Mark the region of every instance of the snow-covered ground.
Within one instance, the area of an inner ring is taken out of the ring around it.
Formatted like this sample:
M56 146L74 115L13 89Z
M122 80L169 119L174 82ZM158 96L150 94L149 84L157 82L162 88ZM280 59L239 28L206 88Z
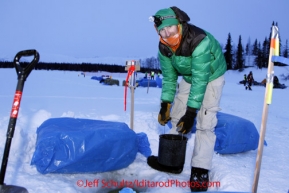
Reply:
M149 167L144 156L138 153L134 162L126 168L115 171L92 174L48 174L44 175L37 172L36 167L30 165L34 151L37 137L36 130L46 119L60 117L70 117L123 122L130 126L130 92L128 92L127 105L127 111L124 111L124 86L104 86L97 81L90 79L90 75L110 75L115 79L119 79L121 84L127 74L100 72L93 74L89 73L85 77L78 72L50 71L36 71L31 72L25 84L21 105L11 149L5 180L6 184L22 186L27 188L30 193L62 193L67 192L71 193L108 192L114 188L104 188L100 185L91 187L80 187L77 181L112 180L118 182L125 180L129 181L140 180L149 180L155 182L164 182L171 180L188 181L190 176L190 163L194 141L194 134L188 139L185 165L182 174L171 174L156 171ZM266 135L265 139L268 145L264 147L263 157L258 188L258 192L266 193L289 192L289 167L288 162L289 158L288 149L289 134L288 117L288 104L289 88L284 89L274 89L272 103L269 107ZM247 68L243 72L231 71L226 71L226 82L221 103L222 112L238 116L252 121L259 131L261 125L265 88L261 86L253 86L253 91L245 90L243 85L237 83L243 79L243 74L252 71L256 81L262 82L267 73L267 69L258 70L254 68ZM220 187L210 187L208 191L251 192L256 161L257 149L243 153L227 155L215 154L213 158L213 167L209 174L211 181L220 182ZM149 140L153 155L158 155L158 137L165 131L169 131L167 127L159 126L157 119L159 109L161 88L148 88L138 87L135 91L134 132L145 132ZM12 103L17 81L15 69L0 69L0 156L1 160L6 138L6 134ZM173 187L150 187L144 188L136 187L139 191L148 192L190 192L189 187ZM289 67L275 67L275 75L289 72ZM280 81L288 86L289 83L279 77ZM138 77L143 76L139 72Z

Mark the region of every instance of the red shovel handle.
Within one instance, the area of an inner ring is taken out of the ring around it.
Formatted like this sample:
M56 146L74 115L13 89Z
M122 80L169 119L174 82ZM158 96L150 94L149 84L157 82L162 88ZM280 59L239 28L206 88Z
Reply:
M0 177L0 192L2 193L2 191L1 190L4 184L4 180L8 161L9 154L13 136L14 135L15 127L19 110L22 94L24 83L26 79L35 66L39 60L39 55L37 51L35 50L25 50L17 53L14 59L14 64L18 76L18 80L11 111L10 118L7 131L5 147L3 155L1 168ZM23 57L24 56L34 56L34 57L30 64L29 64L25 67L21 66L19 61L21 57Z

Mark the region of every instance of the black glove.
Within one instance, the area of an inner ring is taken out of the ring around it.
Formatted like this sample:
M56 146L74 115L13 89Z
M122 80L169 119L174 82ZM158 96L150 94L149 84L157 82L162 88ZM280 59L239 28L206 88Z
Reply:
M167 102L163 102L161 103L161 107L158 117L158 121L160 124L164 126L171 118L170 116L170 112L171 104Z
M197 116L196 109L189 107L188 106L185 114L179 121L176 126L177 126L177 130L179 133L186 134L190 132L191 132L192 128L193 125L196 117Z

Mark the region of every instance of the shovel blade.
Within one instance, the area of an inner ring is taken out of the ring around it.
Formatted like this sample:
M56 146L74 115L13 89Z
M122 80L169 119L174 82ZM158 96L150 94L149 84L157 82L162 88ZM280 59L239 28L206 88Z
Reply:
M26 188L12 185L1 185L0 188L0 193L29 193Z

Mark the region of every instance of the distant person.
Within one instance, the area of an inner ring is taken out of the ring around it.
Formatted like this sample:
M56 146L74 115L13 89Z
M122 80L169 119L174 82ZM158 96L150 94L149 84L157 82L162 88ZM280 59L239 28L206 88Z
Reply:
M247 77L248 86L246 86L246 91L247 89L252 90L252 88L251 87L254 81L253 75L252 71L250 71Z
M279 80L277 76L274 76L273 83L275 88L276 87L280 85Z
M148 72L148 79L152 78L151 77L151 72Z
M147 77L148 73L146 71L145 74L144 78L147 79Z
M153 70L151 73L151 80L155 80L154 79L155 72Z
M245 87L246 87L247 81L247 76L248 75L244 74L244 78L243 82L245 83L243 83ZM246 89L247 89L248 88L246 88Z
M165 125L171 119L172 127L169 134L180 135L184 135L191 133L192 127L196 120L196 129L194 149L192 154L190 184L209 184L209 177L208 173L211 168L216 138L214 131L217 123L217 113L220 109L220 102L225 81L224 75L226 71L227 66L222 49L218 41L208 32L192 24L188 23L190 20L189 16L183 11L176 7L170 7L158 11L155 15L149 18L153 23L159 37L159 50L158 55L162 72L163 82L162 80L161 105L158 120L161 125ZM157 170L174 173L181 173L183 169L183 165L174 167L158 164L158 157L153 155L147 158L148 165ZM191 191L206 191L208 187L201 187L191 186ZM179 75L183 77L177 89ZM161 147L165 149L169 147ZM169 109L172 105L172 110Z

